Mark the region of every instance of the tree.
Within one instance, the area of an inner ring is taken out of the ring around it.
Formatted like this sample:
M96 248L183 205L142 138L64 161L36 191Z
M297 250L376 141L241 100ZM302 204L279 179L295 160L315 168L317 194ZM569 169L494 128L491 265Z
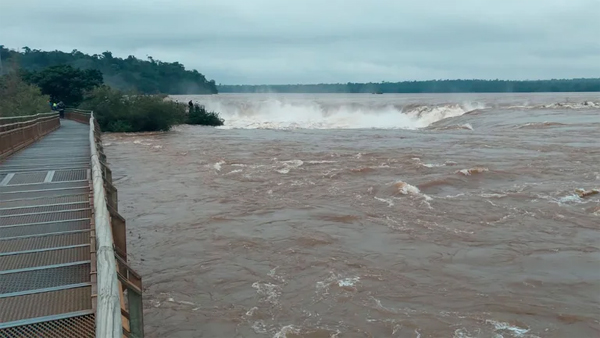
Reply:
M117 89L124 90L135 90L145 94L155 94L159 93L174 94L214 94L218 92L215 83L207 80L204 75L194 70L186 70L184 66L177 62L162 62L150 56L146 59L139 59L134 56L123 58L115 57L109 50L100 54L88 55L76 50L70 52L54 51L42 51L35 49L29 49L22 52L0 48L3 60L7 58L20 59L20 64L23 69L30 71L39 71L51 66L64 65L69 65L83 70L88 69L96 69L102 72L105 83Z
M0 117L30 115L39 113L50 112L49 102L48 104L49 97L41 94L40 89L36 86L25 83L16 71L12 71L5 75L0 77Z
M77 106L83 99L84 92L99 86L103 83L103 77L101 72L95 69L81 70L68 65L51 66L39 72L23 72L23 77L27 82L39 86L43 94L49 95L53 102L63 101L66 105Z

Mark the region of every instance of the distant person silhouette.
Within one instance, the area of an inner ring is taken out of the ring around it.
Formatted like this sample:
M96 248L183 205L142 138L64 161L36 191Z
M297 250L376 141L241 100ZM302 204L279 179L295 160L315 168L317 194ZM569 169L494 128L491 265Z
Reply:
M59 110L59 114L60 118L64 118L65 106L65 104L61 101L60 101L57 106L58 110Z
M191 99L188 103L189 109L189 113L192 113L194 108L194 105Z

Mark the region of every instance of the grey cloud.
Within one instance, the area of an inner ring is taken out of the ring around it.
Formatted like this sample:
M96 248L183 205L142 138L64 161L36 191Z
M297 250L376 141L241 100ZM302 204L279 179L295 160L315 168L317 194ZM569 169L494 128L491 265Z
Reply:
M600 77L600 0L456 0L425 0L408 2L388 0L252 0L191 1L93 0L76 2L65 0L24 0L0 5L0 43L15 48L26 46L43 49L81 50L90 54L110 50L115 55L125 57L132 54L142 58L148 55L167 61L178 61L190 68L194 68L221 83L298 83L429 79L434 78L505 78Z

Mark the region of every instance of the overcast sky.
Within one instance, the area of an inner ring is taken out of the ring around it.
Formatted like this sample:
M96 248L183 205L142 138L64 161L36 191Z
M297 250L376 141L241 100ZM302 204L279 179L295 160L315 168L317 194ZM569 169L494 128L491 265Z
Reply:
M12 49L27 46L33 49L70 51L74 49L93 54L109 50L121 58L130 55L144 58L148 55L164 61L179 61L189 69L194 68L220 84L263 84L390 81L461 78L537 79L583 77L600 77L600 0L272 0L18 0L0 0L0 43Z

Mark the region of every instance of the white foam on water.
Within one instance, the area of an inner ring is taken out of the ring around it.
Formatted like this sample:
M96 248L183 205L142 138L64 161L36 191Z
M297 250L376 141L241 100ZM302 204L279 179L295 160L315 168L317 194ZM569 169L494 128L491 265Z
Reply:
M251 326L255 333L260 334L267 334L268 332L268 330L266 324L262 321L256 321Z
M579 196L574 194L575 195L570 195L562 197L559 200L558 198L558 203L561 204L578 203L582 203L582 200Z
M374 199L388 204L388 207L392 207L394 206L394 202L390 199L386 199L377 197L374 197Z
M298 328L293 325L288 325L283 327L272 337L275 338L287 338L287 334L293 334L297 335L301 332L299 328Z
M338 280L337 283L339 287L353 287L357 283L360 281L360 277L349 277L351 278L346 278Z
M275 170L276 171L282 174L286 174L290 172L293 168L294 169L298 168L304 164L305 163L301 160L291 160L287 161L282 161L277 163L281 166L281 167Z
M445 166L445 164L431 164L421 163L419 164L423 166L423 167L432 168Z
M490 194L482 193L480 196L484 198L502 198L508 196L505 194L489 193Z
M225 163L224 161L220 161L216 163L213 166L216 171L221 171L222 167L221 168L222 164L226 164Z
M423 163L420 158L415 157L415 158L410 159L416 162L416 164L427 168L431 168L442 167L448 165L452 165L452 163L448 164L448 162L444 163Z
M276 274L276 270L279 268L278 266L272 269L271 269L267 275L272 278L282 283L285 283L285 280L283 276L279 275Z
M465 169L464 169L456 171L457 174L461 174L465 176L470 176L473 174L488 172L489 170L488 168L482 167L473 167L475 168Z
M454 338L475 338L478 336L474 335L470 335L472 334L467 330L464 328L459 329L455 330L453 337Z
M147 140L134 140L133 143L134 144L147 146L151 146L152 144L153 143L145 142Z
M277 304L280 296L281 296L281 286L269 283L262 283L256 282L252 284L252 287L256 289L258 294L263 297L263 300L269 303L273 304Z
M525 333L526 335L530 330L529 328L525 329L526 328L521 328L517 326L514 326L508 323L492 320L486 320L486 324L490 324L495 327L494 328L495 331L501 331L506 332L512 336L513 337L525 337Z
M425 201L431 201L432 199L431 197L427 195L420 192L420 189L412 185L402 181L397 181L394 185L402 195L410 195L418 197L421 197L425 199Z
M253 307L246 312L246 316L253 316L255 311L259 310L258 309L258 307Z
M202 103L208 110L218 112L225 120L225 125L217 128L226 129L280 129L284 130L295 129L362 129L366 128L383 129L418 129L427 127L433 123L447 118L458 117L472 110L485 108L481 103L446 104L438 105L415 105L404 107L400 107L392 105L380 106L343 104L328 106L321 105L317 102L294 102L272 98L265 100L235 104L222 102L217 99L208 99Z
M308 161L305 163L312 164L330 164L337 163L337 161L323 160L310 160L312 161Z
M546 105L538 106L538 108L554 109L595 109L600 108L600 102L586 101L582 102L562 102L550 104Z

